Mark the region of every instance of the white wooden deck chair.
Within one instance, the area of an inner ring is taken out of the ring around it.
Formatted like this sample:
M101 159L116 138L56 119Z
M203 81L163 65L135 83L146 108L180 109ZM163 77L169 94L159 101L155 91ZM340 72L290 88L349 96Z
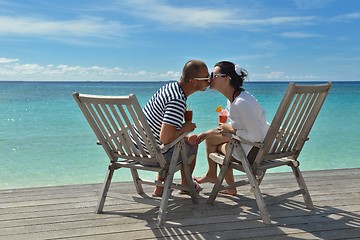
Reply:
M287 165L291 167L298 184L299 189L276 197L272 202L273 203L283 199L302 194L304 199L305 204L308 209L313 209L314 207L308 190L299 168L298 158L305 143L308 139L309 133L331 87L331 82L326 84L310 85L297 85L290 83L274 117L272 122L263 142L260 143L250 142L233 134L227 134L231 139L227 145L226 156L214 153L210 153L210 158L214 161L222 165L218 178L213 188L207 203L212 204L220 190L249 184L254 195L264 223L271 224L270 217L263 197L259 187L262 180L267 169ZM222 185L226 170L230 166L235 169L246 173L247 181L238 181L231 186L227 186ZM241 146L241 142L260 148L253 165L250 164ZM232 155L233 151L237 151L241 157L241 163L232 159Z
M168 200L171 192L170 188L185 190L189 191L193 202L198 204L198 197L196 193L189 168L189 162L193 159L187 159L186 149L184 146L185 133L172 143L164 146L158 146L135 95L123 96L99 96L74 93L73 96L95 134L99 142L109 157L110 161L105 179L96 209L96 213L101 213L103 209L109 187L115 170L122 168L130 168L136 189L139 194L144 194L142 184L147 184L160 186L164 187L158 215L159 226L163 225L168 204ZM154 171L162 174L167 179L162 182L144 180L140 178L137 170ZM174 174L184 166L188 186L183 186L173 183ZM162 153L168 148L174 146L175 148L172 156L171 165L167 164ZM143 163L159 163L154 167L144 166ZM136 133L134 128L137 128L138 134ZM140 134L143 144L138 136Z

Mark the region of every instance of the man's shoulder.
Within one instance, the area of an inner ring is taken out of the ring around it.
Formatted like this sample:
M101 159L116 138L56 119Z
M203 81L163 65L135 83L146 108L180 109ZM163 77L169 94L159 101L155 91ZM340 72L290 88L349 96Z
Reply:
M176 90L180 89L180 86L178 82L170 82L166 84L163 86L163 88L168 89L176 89Z
M163 88L163 90L166 96L169 101L186 101L186 98L184 93L178 82L173 82L166 84Z

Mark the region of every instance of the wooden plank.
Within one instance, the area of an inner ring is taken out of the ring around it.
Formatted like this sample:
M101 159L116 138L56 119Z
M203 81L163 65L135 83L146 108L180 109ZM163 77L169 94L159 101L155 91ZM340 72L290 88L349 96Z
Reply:
M99 184L8 190L0 190L0 239L51 239L64 238L95 239L151 239L155 238L162 239L262 239L355 239L359 237L360 215L360 200L357 181L360 169L345 169L341 170L303 172L313 199L315 207L313 211L306 209L301 196L297 196L276 204L268 206L272 221L272 225L266 225L262 223L253 195L246 186L238 188L239 195L235 197L219 196L213 205L205 204L212 185L202 184L205 189L200 193L200 204L192 204L189 196L179 195L177 191L173 191L169 204L166 222L164 228L157 228L156 221L159 199L143 198L137 194L132 182L122 183L114 183L110 189L108 199L105 205L105 214L94 214L94 209L98 196ZM271 174L269 173L261 186L263 192L274 195L283 193L296 184L292 173ZM145 192L151 193L152 187L145 187Z

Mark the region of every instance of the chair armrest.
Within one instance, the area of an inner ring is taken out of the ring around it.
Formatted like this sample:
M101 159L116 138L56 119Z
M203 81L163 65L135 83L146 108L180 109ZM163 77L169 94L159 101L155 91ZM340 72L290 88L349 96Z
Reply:
M160 147L160 148L162 152L163 153L167 152L169 149L173 147L184 138L191 132L186 132L182 134L173 141L167 144L162 144Z
M228 137L238 141L242 143L243 143L260 148L263 148L263 143L257 142L253 142L245 139L240 136L236 135L233 131L229 131L223 130L221 133L218 129L214 129L214 132L220 133Z

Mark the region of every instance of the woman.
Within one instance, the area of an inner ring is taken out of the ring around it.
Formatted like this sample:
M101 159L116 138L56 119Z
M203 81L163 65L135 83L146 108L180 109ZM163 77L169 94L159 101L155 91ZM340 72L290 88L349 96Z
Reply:
M244 80L247 78L247 71L243 69L231 62L226 61L222 61L215 64L211 77L210 89L216 90L223 94L228 100L229 120L229 124L220 124L218 129L222 130L231 131L248 140L255 142L259 142L263 141L269 126L266 120L265 112L254 96L242 88ZM229 138L220 133L209 130L198 135L198 142L205 140L206 146L206 151L207 157L211 153L217 152L225 155L226 144L229 142ZM209 168L205 176L195 179L199 184L207 182L215 183L217 176L217 164L208 157L208 162ZM242 143L242 147L251 164L255 159L259 149ZM229 185L234 183L233 171L230 167L226 173L225 180ZM236 188L220 191L224 194L235 195L237 194ZM236 152L232 155L235 159L240 160Z

